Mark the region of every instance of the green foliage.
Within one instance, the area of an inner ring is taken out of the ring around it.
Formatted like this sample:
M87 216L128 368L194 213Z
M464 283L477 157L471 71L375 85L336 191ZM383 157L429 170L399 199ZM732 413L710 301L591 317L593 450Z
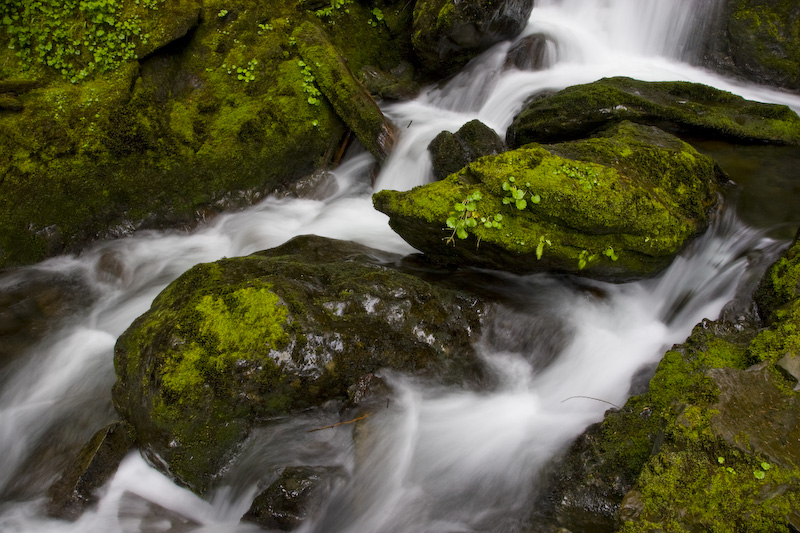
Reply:
M229 12L228 11L227 9L221 9L218 13L218 17L221 18L223 18L227 16Z
M447 227L453 230L452 234L446 239L446 244L454 244L456 236L460 239L466 239L468 235L467 229L477 227L480 216L477 210L477 204L483 197L480 191L474 191L461 201L455 203L449 217L446 220ZM502 217L498 220L493 220L499 227Z
M307 100L308 104L318 106L320 105L320 101L321 93L315 84L315 78L309 66L303 60L298 60L297 64L301 69L303 80L302 89L308 96Z
M506 192L506 196L502 198L503 205L508 205L513 202L515 207L519 210L524 210L527 206L527 201L525 197L529 192L526 188L530 188L530 182L525 183L525 189L515 183L517 179L513 176L510 176L507 180L503 182L502 189ZM531 203L536 204L541 201L541 196L532 194L530 196Z
M352 4L352 0L331 0L330 6L313 11L315 15L320 18L327 19L330 24L335 24L334 16L343 13L349 13L349 8L345 7Z
M584 191L589 191L595 186L599 184L598 179L599 174L602 167L590 165L583 165L579 167L565 162L556 172L578 181Z
M368 24L373 27L377 27L379 23L383 21L384 17L383 13L378 7L374 7L371 12L373 17L369 18L367 21Z
M222 68L227 71L227 74L236 76L238 80L247 83L255 80L255 76L254 71L259 62L255 59L251 59L246 66L229 65L223 63Z
M11 39L9 47L16 50L16 54L26 68L37 65L54 68L67 80L76 83L98 72L105 72L116 68L123 62L137 59L136 44L146 44L150 37L142 28L142 21L139 15L122 15L123 0L8 0L6 4L6 14L1 21ZM148 0L137 4L149 10L156 10L158 6L156 0Z

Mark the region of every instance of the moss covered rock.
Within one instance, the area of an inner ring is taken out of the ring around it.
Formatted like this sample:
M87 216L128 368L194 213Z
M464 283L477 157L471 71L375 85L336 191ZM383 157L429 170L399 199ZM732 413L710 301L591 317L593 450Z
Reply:
M675 137L653 127L624 123L593 139L552 145L530 145L498 155L485 157L441 181L403 192L381 191L374 196L375 208L389 215L392 228L415 247L439 262L492 268L521 273L554 270L610 279L628 279L651 275L665 267L688 239L706 227L709 211L715 203L719 171L712 161Z
M470 0L466 1L446 0L417 0L414 9L413 38L412 43L425 69L433 72L452 73L466 64L469 60L498 42L515 37L524 29L533 7L533 0Z
M396 270L381 262L398 258L358 245L315 237L299 237L280 247L246 257L195 266L165 289L155 300L152 307L119 338L114 355L118 379L112 395L119 414L135 429L137 446L159 467L199 493L204 492L252 426L276 416L310 408L332 400L348 401L348 388L357 384L361 377L387 367L452 384L478 379L481 371L471 344L471 335L480 331L484 303L456 291L439 289L414 276Z
M790 0L727 0L721 3L719 20L707 43L704 58L705 65L728 74L744 78L755 83L779 87L800 93L800 5Z
M749 143L800 144L800 118L787 106L753 102L727 92L700 84L685 82L645 82L622 77L604 79L588 84L572 86L555 94L534 100L515 117L507 132L506 141L513 148L532 142L556 142L586 137L599 130L624 120L657 126L676 134L697 138L724 139Z
M774 292L774 297L785 302L764 329L757 319L737 323L706 320L697 325L686 342L667 351L644 393L634 396L620 409L607 413L603 422L590 428L566 454L564 460L554 468L552 492L544 496L539 518L575 530L593 520L604 525L600 531L646 532L655 531L749 531L790 532L800 526L797 510L800 501L800 430L797 423L800 395L795 389L798 380L779 369L780 358L800 356L800 335L795 329L800 320L800 297L787 297L780 285L771 285L776 273L797 266L796 242L763 278L760 293Z
M385 125L377 107L350 75L338 100L327 88L343 86L331 77L344 71L342 56L354 73L369 65L389 71L410 57L410 9L384 4L378 22L373 4L354 2L328 13L300 3L213 0L203 2L201 12L197 1L142 0L134 11L133 2L71 2L51 2L56 23L81 29L85 18L96 17L94 39L88 33L81 42L41 41L50 20L27 13L27 3L14 1L16 12L0 25L0 248L0 267L28 263L59 252L75 251L91 239L115 237L139 228L190 225L209 211L244 206L328 163L337 151L348 128L352 128L377 155L380 148L368 140L377 138ZM318 29L312 36L322 47L298 38L294 31L312 21ZM111 54L112 43L131 43L131 50ZM84 6L106 5L102 13L87 12ZM367 102L344 109L342 102ZM106 59L101 65L93 54Z

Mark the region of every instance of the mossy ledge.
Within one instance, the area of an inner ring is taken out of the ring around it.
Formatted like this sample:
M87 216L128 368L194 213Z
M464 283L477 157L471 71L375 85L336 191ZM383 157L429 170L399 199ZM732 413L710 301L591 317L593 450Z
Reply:
M447 264L468 265L524 273L555 270L606 279L624 280L652 275L667 266L685 243L707 226L709 213L716 202L716 193L721 174L713 161L695 151L691 146L656 128L625 122L596 138L553 145L530 145L494 156L484 157L445 179L404 192L382 191L372 197L377 209L389 215L392 228L408 242L434 260ZM478 223L460 225L471 218Z
M703 320L684 343L669 350L660 362L646 392L630 398L621 409L608 412L603 422L590 427L552 468L553 490L544 496L536 518L578 531L586 523L603 524L597 531L640 533L656 531L763 532L787 533L800 527L800 431L796 425L800 396L790 360L800 356L800 297L788 296L781 283L772 283L798 266L797 241L764 276L760 293L774 292L771 302L783 302L770 316L768 328L754 316L735 322Z
M615 123L625 120L657 126L677 135L692 138L722 139L743 143L769 143L783 145L800 145L800 118L787 106L754 102L728 92L700 84L687 82L646 82L624 77L602 79L592 83L573 86L552 95L546 95L531 102L517 115L507 131L506 139L509 147L514 148L533 142L547 143L584 138Z
M399 258L355 244L316 237L298 237L282 246L250 256L195 266L171 284L156 298L150 310L139 318L118 340L114 355L118 380L113 389L114 403L123 420L133 428L138 447L157 467L202 495L254 425L266 425L270 419L331 402L347 402L349 391L363 376L388 368L445 383L477 383L483 372L471 344L473 335L479 335L486 304L474 296L437 287L385 264Z
M379 155L377 143L370 145L368 136L378 136L384 124L378 108L347 69L359 74L366 67L387 71L406 63L412 54L410 40L411 9L381 3L382 21L375 21L373 2L351 2L344 11L322 16L309 3L247 0L161 0L84 2L43 0L31 3L12 0L7 18L0 14L0 267L28 264L56 254L77 252L93 240L122 236L143 228L188 227L222 210L241 208L331 163L350 127ZM302 42L293 32L307 24L314 24L316 43ZM339 105L357 93L363 105L346 109ZM297 64L311 58L312 72ZM76 32L73 39L62 38L71 27ZM334 77L347 71L342 84ZM337 100L327 86L341 92ZM84 21L92 20L84 36Z

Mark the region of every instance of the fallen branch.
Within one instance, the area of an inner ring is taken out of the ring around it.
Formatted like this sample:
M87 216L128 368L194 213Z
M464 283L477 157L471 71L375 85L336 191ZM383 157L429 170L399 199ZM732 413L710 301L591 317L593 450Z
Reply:
M306 433L319 431L336 427L342 425L349 424L365 419L373 413L367 413L363 415L348 421L341 422L326 426L306 431L308 432Z
M576 395L577 396L572 396L567 398L561 401L563 402L560 403L564 403L568 400L576 398L580 398L589 399L597 401L608 404L614 407L619 410L621 407L611 402L604 400L588 396Z

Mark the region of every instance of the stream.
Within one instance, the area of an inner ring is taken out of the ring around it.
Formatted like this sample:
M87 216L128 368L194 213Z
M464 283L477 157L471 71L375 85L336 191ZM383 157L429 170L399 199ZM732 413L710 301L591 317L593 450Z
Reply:
M771 152L714 143L698 144L698 150L714 155L739 186L725 197L723 210L706 233L694 242L657 278L617 285L598 282L567 283L560 277L493 275L510 303L488 319L484 338L474 340L498 384L491 390L476 392L427 385L400 374L383 375L394 391L390 408L369 421L366 441L354 448L351 425L307 434L307 430L337 421L324 411L299 416L251 436L240 455L206 501L173 483L132 452L103 490L100 503L72 523L48 518L44 511L47 487L94 432L116 419L111 399L114 342L167 284L195 264L272 248L297 235L312 234L353 241L402 255L416 252L389 228L386 217L372 208L371 194L380 189L407 189L433 180L427 144L438 134L477 118L502 135L530 96L618 74L647 81L684 80L708 84L754 100L786 104L799 112L800 96L727 79L691 65L703 25L714 14L715 2L704 0L538 0L522 36L543 32L549 39L544 71L522 71L504 66L511 41L494 46L445 82L424 89L417 99L382 107L402 132L392 154L372 185L373 158L356 147L333 173L339 190L323 200L271 197L246 210L221 215L191 232L141 232L129 238L96 244L78 256L62 256L0 275L1 292L33 284L65 288L75 294L67 316L51 322L0 370L0 532L256 532L264 529L240 520L259 491L257 474L288 465L337 465L343 474L319 509L297 530L306 533L524 532L540 469L613 404L621 405L671 345L682 342L701 319L745 312L736 296L747 292L796 231L800 187L791 183L800 160L796 149Z

